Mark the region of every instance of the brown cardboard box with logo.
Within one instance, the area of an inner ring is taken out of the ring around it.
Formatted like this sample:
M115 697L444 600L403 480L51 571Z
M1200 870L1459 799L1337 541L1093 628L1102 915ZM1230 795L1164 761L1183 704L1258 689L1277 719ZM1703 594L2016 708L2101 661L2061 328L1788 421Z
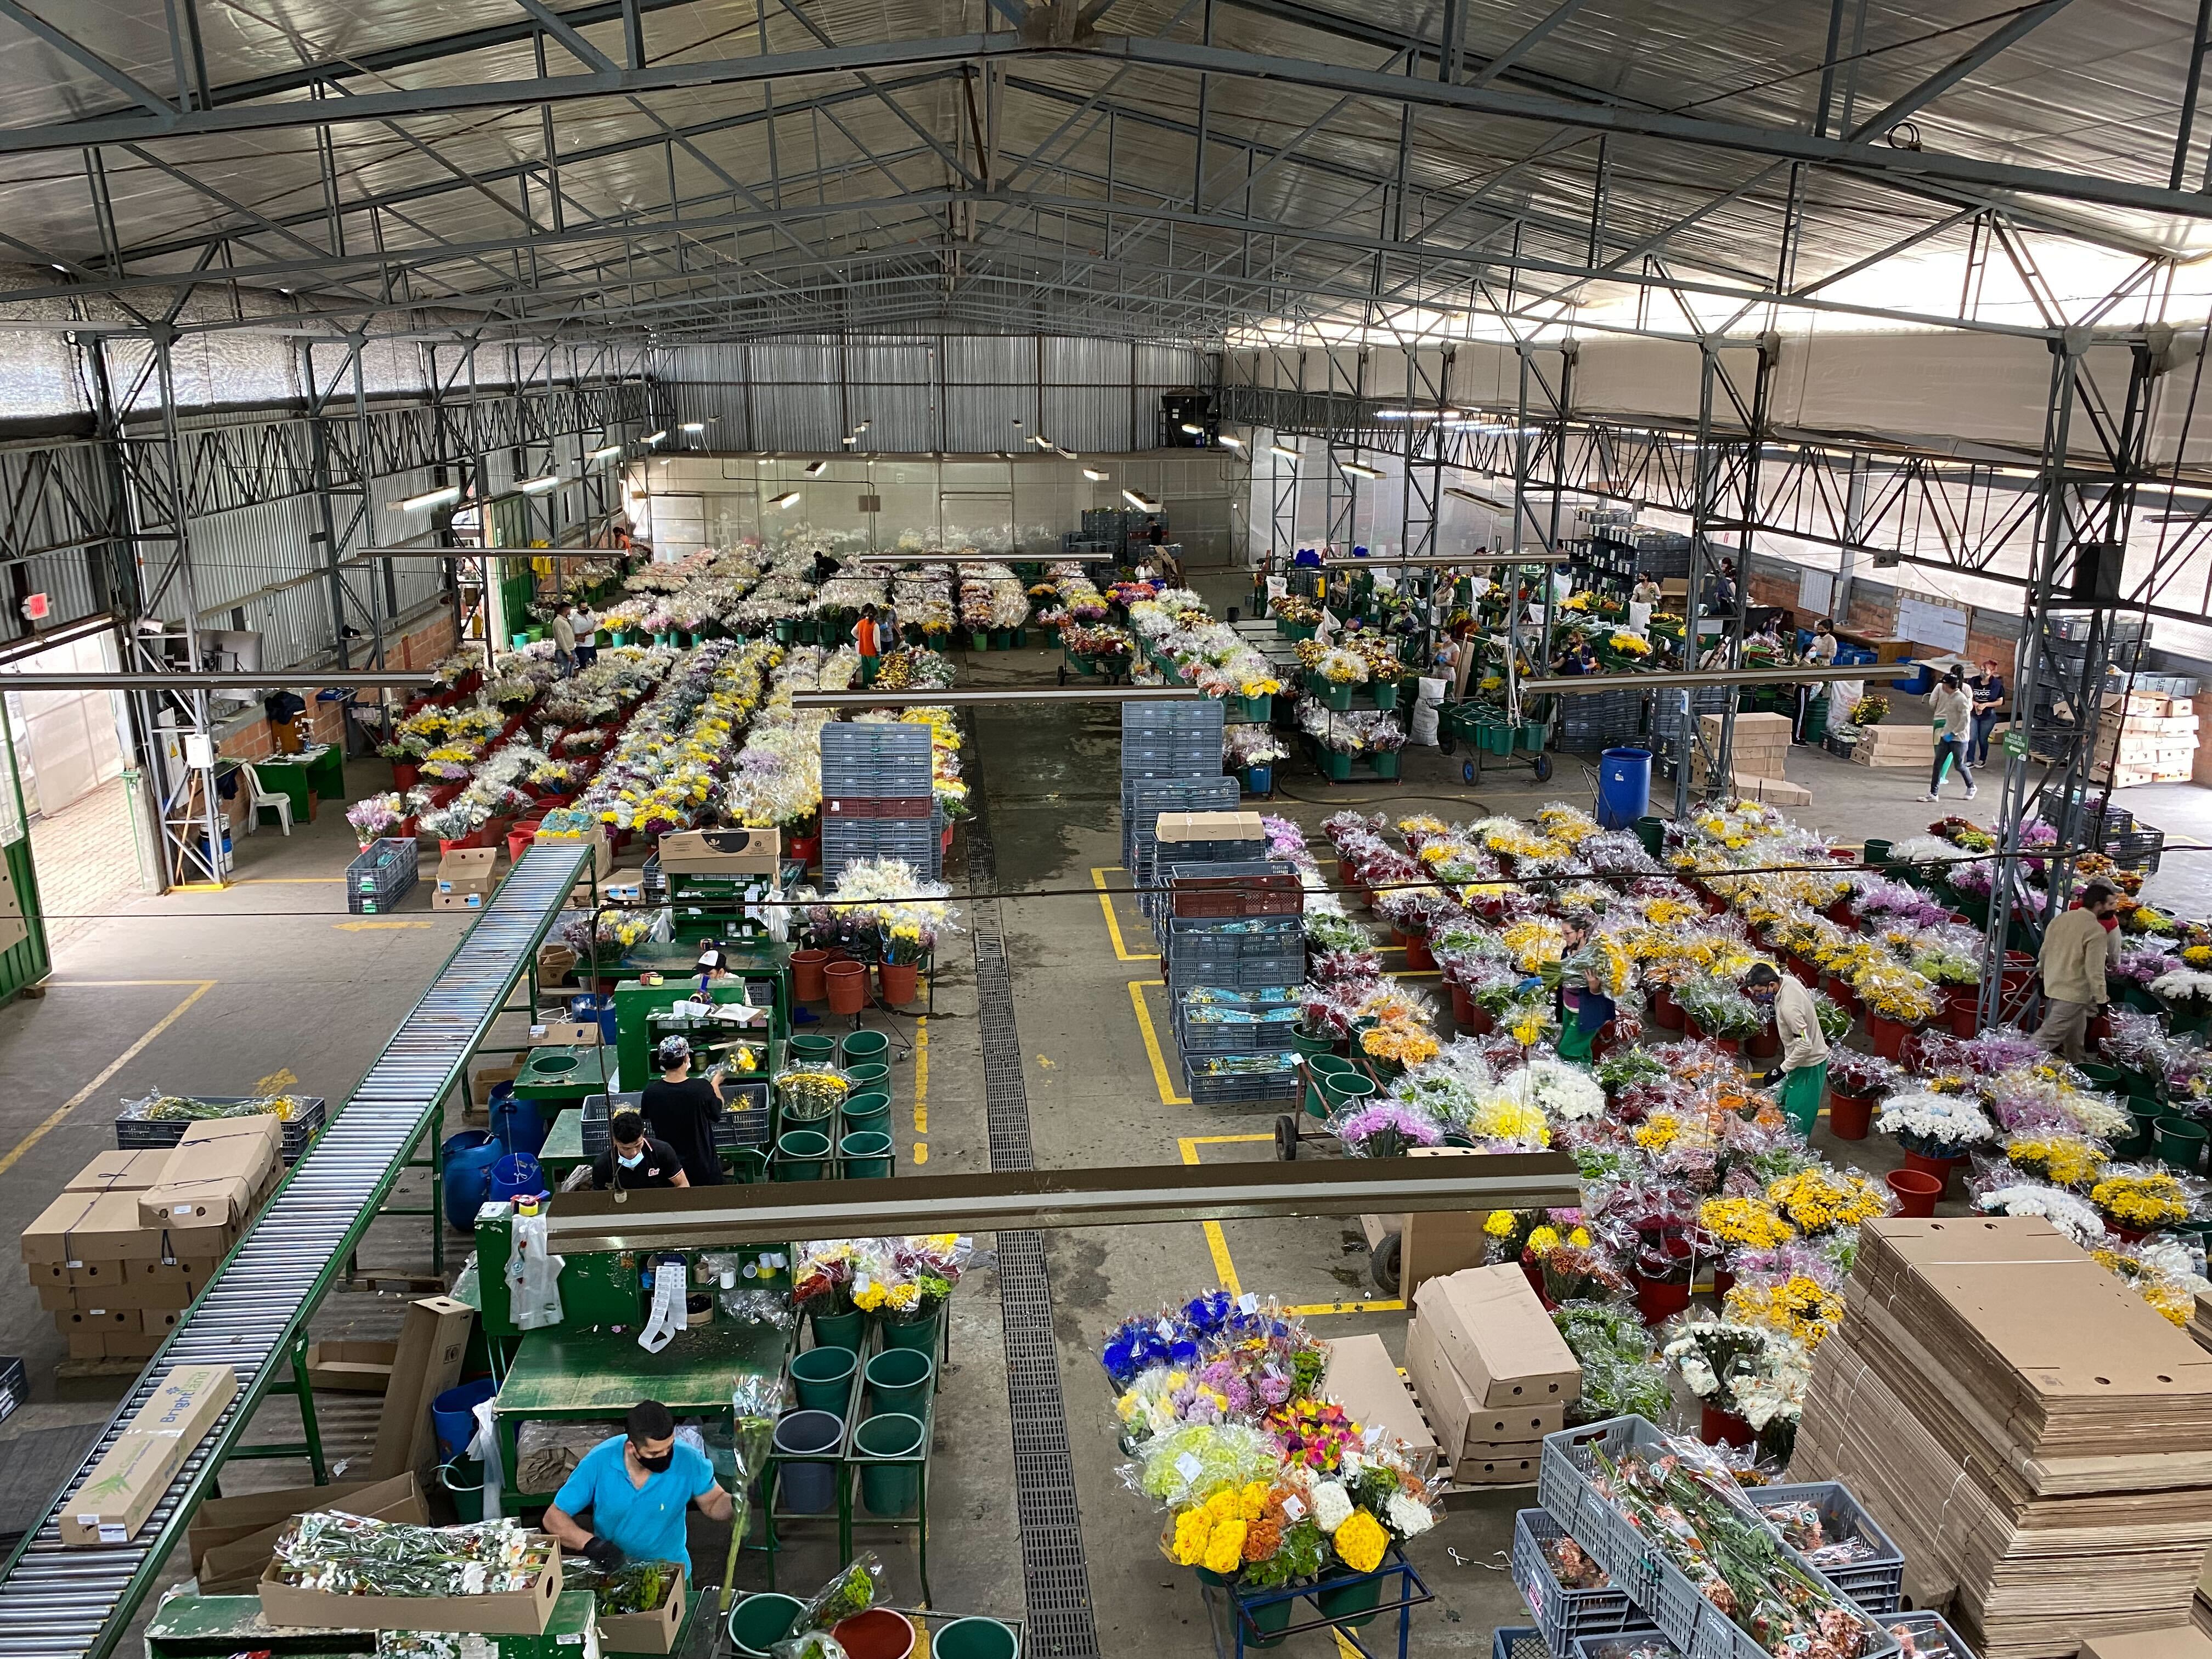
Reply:
M1518 1266L1510 1264L1469 1269L1425 1282L1413 1298L1421 1322L1476 1402L1486 1407L1563 1405L1580 1397L1580 1366Z
M378 1429L369 1473L376 1480L428 1468L435 1444L429 1409L434 1396L457 1383L476 1314L467 1304L443 1296L412 1301L404 1317Z
M60 1506L60 1541L67 1547L98 1547L127 1543L136 1534L167 1489L171 1476L217 1421L238 1390L235 1371L224 1364L175 1366L159 1382L151 1398L132 1416L121 1436Z
M411 1473L385 1480L355 1480L265 1492L209 1500L196 1512L187 1537L188 1551L201 1595L252 1595L272 1556L284 1527L298 1514L335 1509L378 1520L414 1525L429 1525L429 1514L420 1486Z
M682 1628L689 1595L686 1577L679 1566L674 1583L658 1609L650 1612L624 1614L599 1614L597 1623L600 1650L606 1654L668 1654L673 1651Z
M776 874L781 867L781 836L775 829L684 830L662 836L658 847L663 874L689 873L724 875Z
M430 895L430 908L435 910L482 911L487 908L490 901L489 893L479 891L454 892L435 891Z
M442 1597L354 1595L305 1589L283 1583L272 1559L258 1583L264 1619L270 1625L346 1630L432 1630L468 1633L540 1635L544 1633L562 1588L561 1557L556 1546L536 1580L527 1588L513 1591Z
M442 855L435 879L435 892L439 895L459 893L489 894L496 884L496 866L499 850L495 848L456 848Z
M176 1232L210 1231L247 1220L271 1186L271 1177L281 1166L283 1123L272 1115L195 1123L169 1155L156 1184L137 1195L137 1211L140 1225Z

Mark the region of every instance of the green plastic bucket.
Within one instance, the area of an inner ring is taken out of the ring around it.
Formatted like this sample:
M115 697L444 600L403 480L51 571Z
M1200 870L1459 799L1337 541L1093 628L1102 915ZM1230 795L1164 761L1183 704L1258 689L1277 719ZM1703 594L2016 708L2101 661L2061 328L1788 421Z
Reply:
M842 1121L846 1134L872 1133L889 1135L891 1106L888 1095L879 1092L849 1095L842 1109Z
M888 1064L878 1060L848 1066L845 1068L852 1095L856 1096L871 1092L888 1092L890 1068Z
M2209 1133L2204 1125L2192 1119L2167 1115L2155 1120L2156 1152L2160 1160L2172 1169L2183 1173L2195 1173L2203 1164Z
M868 1408L872 1414L906 1413L918 1416L927 1407L934 1382L934 1363L929 1352L919 1349L888 1348L870 1358L864 1375Z
M1324 1075L1322 1083L1322 1094L1330 1111L1358 1109L1358 1103L1379 1094L1378 1085L1371 1079L1358 1072L1348 1070L1344 1073Z
M1889 860L1893 842L1885 839L1870 837L1864 843L1862 855L1864 865L1872 869L1881 869L1886 867Z
M2115 1141L2113 1146L2115 1155L2123 1158L2139 1158L2149 1156L2154 1149L2155 1126L2158 1119L2166 1115L2166 1108L2153 1097L2146 1096L2131 1096L2126 1103L2132 1125L2132 1133Z
M751 1594L736 1604L731 1611L728 1629L735 1652L744 1659L768 1659L775 1644L787 1638L804 1604L794 1597L770 1592Z
M1380 1602L1382 1585L1382 1575L1356 1576L1347 1572L1325 1575L1322 1581L1324 1585L1340 1577L1351 1579L1343 1589L1322 1589L1314 1598L1321 1615L1357 1629L1372 1621ZM1346 1616L1364 1613L1366 1617Z
M2076 1067L2090 1080L2093 1088L2102 1092L2125 1092L2120 1071L2116 1067L2097 1062L2084 1061Z
M905 1322L878 1321L885 1348L919 1349L933 1354L938 1349L941 1307L922 1321Z
M889 1037L881 1030L862 1030L848 1033L840 1044L843 1063L848 1067L856 1063L884 1063L889 1047Z
M1352 1074L1353 1069L1349 1061L1333 1054L1309 1055L1306 1061L1308 1076L1304 1103L1307 1113L1316 1119L1324 1119L1329 1115L1330 1104L1323 1086L1329 1077Z
M994 1619L970 1616L956 1620L939 1628L931 1638L931 1659L1018 1659L1018 1644L1012 1628Z
M784 1182L822 1180L824 1164L830 1153L830 1136L817 1130L796 1129L785 1132L777 1141L777 1157L772 1167L773 1178Z
M848 1179L884 1178L892 1175L894 1160L891 1137L886 1133L871 1130L848 1133L840 1143L839 1151L844 1176Z
M920 1458L923 1449L925 1426L920 1419L902 1413L889 1413L865 1419L855 1431L855 1455L860 1463L861 1505L871 1516L897 1516L915 1509L919 1501L921 1467L919 1462L891 1462L881 1460Z
M854 1352L843 1346L817 1346L796 1355L790 1363L790 1375L800 1408L823 1411L844 1418L849 1403L851 1387L857 1363Z
M798 1063L828 1065L833 1061L836 1050L836 1040L829 1036L811 1033L793 1034L788 1040L787 1048L792 1062Z
M842 1348L857 1353L862 1341L866 1316L862 1310L854 1310L843 1313L827 1315L817 1313L811 1316L816 1343L820 1346Z

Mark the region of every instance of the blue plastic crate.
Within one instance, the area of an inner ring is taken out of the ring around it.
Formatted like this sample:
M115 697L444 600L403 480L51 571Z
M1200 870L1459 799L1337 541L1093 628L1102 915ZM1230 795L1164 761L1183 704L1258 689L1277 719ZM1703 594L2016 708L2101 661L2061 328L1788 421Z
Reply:
M1869 1613L1885 1615L1896 1612L1902 1600L1903 1553L1840 1481L1783 1485L1750 1490L1747 1498L1763 1513L1783 1503L1802 1500L1814 1504L1820 1511L1824 1535L1834 1542L1862 1538L1875 1549L1869 1559L1820 1569L1830 1581Z
M1565 1654L1576 1638L1634 1630L1657 1636L1656 1625L1623 1589L1570 1589L1559 1583L1545 1553L1568 1531L1546 1510L1539 1507L1516 1513L1510 1554L1510 1571L1547 1646L1556 1654Z

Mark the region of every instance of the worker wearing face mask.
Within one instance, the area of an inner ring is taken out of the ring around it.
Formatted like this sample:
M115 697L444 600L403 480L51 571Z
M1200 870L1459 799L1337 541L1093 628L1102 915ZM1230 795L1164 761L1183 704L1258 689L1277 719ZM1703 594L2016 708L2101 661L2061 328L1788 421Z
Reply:
M627 1414L624 1434L605 1440L587 1453L562 1486L544 1516L544 1527L565 1548L583 1553L594 1565L611 1571L624 1560L678 1562L690 1573L690 1561L686 1543L686 1516L694 1501L710 1521L727 1521L733 1513L732 1498L718 1485L709 1462L696 1448L677 1441L672 1415L664 1403L648 1399L634 1405ZM588 1531L575 1517L587 1511L592 1522Z
M648 1137L642 1117L635 1109L623 1109L614 1113L610 1124L610 1148L598 1158L592 1167L592 1187L599 1190L634 1190L689 1187L690 1182L679 1156L667 1142Z

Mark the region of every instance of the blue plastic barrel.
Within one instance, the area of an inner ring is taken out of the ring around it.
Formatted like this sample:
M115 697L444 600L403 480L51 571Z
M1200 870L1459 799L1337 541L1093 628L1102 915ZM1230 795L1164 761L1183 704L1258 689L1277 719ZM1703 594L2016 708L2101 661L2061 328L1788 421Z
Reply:
M1912 664L1915 672L1911 676L1892 682L1892 689L1906 695L1924 696L1931 694L1938 682L1934 670L1925 664Z
M532 1097L516 1097L511 1080L495 1085L488 1106L489 1119L493 1132L503 1141L509 1152L534 1156L542 1149L548 1133L548 1125L540 1103Z
M488 1196L493 1203L523 1196L544 1194L549 1191L538 1160L532 1155L509 1153L491 1166Z
M507 1148L496 1135L485 1130L468 1129L448 1138L443 1144L443 1194L447 1225L464 1231L473 1229L477 1212L487 1198L492 1166L506 1155Z
M601 1028L603 1042L611 1045L617 1041L617 1024L615 1004L611 996L585 994L569 999L570 1019L577 1021L598 1020Z
M493 1398L498 1387L493 1378L486 1377L461 1383L436 1395L432 1402L432 1414L441 1460L449 1461L463 1455L476 1433L476 1424L473 1409L476 1404Z
M1267 764L1255 764L1246 769L1249 791L1255 794L1267 794L1272 793L1272 766Z
M1596 816L1601 827L1608 830L1629 830L1649 809L1652 752L1641 747L1625 747L1603 750L1601 759Z

